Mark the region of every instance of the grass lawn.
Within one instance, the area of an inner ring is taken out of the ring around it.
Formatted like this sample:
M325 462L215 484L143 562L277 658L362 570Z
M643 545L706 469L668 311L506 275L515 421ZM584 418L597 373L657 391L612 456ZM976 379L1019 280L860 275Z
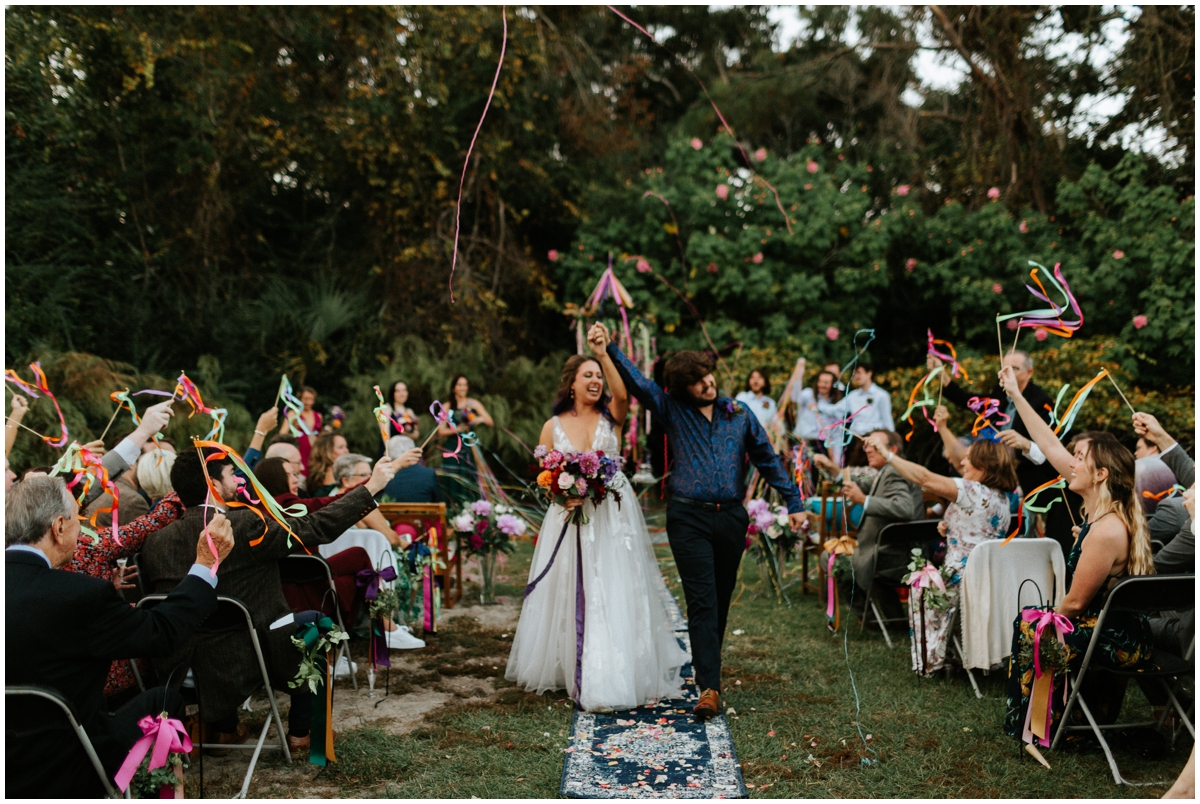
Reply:
M850 628L847 646L862 705L857 716L840 634L830 635L814 596L792 595L793 607L778 606L760 585L754 559L743 561L744 588L731 612L723 673L726 705L736 710L729 723L752 797L933 797L1024 798L1159 796L1164 789L1115 787L1102 752L1093 744L1046 753L1054 770L1046 771L1002 733L1005 678L978 676L985 698L978 700L962 672L923 681L911 671L906 637L889 651L879 634ZM527 798L557 796L573 708L564 694L530 695L503 680L503 662L480 661L487 656L504 657L510 638L466 618L447 624L422 660L426 675L411 677L403 687L434 683L439 676L470 675L493 678L499 693L493 700L452 704L427 715L423 726L402 736L368 728L344 732L338 742L339 763L320 774L320 781L350 796ZM1117 759L1127 779L1174 779L1185 763L1191 746L1185 733L1173 750L1151 731L1117 736ZM507 572L514 582L497 591L518 601L532 549L525 543L511 559ZM669 587L682 599L668 548L658 549ZM1139 691L1131 687L1125 708L1148 709ZM857 734L856 719L871 738L869 752ZM878 765L862 767L863 757L878 759Z

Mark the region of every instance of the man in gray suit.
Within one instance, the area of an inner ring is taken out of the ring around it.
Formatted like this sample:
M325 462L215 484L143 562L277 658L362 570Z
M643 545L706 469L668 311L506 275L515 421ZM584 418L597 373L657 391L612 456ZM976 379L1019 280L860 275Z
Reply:
M856 607L860 609L876 579L884 581L876 589L875 595L887 609L897 608L899 604L891 588L901 584L911 557L899 548L879 548L878 542L879 533L889 524L920 519L924 516L924 496L919 486L903 478L869 442L863 442L869 466L879 471L866 491L852 479L846 482L842 490L850 504L861 504L864 508L857 535L857 548L852 557L855 580L859 588L854 595ZM889 452L902 456L904 441L898 433L884 429L873 430L887 439ZM837 471L837 467L823 455L815 459L822 468Z

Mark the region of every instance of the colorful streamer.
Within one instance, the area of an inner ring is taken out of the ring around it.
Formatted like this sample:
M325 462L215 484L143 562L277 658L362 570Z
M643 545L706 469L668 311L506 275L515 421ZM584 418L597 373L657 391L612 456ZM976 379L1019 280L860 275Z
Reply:
M1156 501L1161 501L1166 498L1177 492L1181 493L1187 490L1181 485L1177 484L1159 493L1153 493L1149 491L1143 491L1142 494L1144 498Z
M616 304L620 312L627 350L628 354L633 354L634 348L627 315L627 310L633 308L634 304L629 293L615 276L612 266L612 256L610 252L608 266L591 294L582 309L586 315L593 315L598 312L605 299L611 298Z
M303 434L311 438L316 435L306 423L302 416L304 405L294 394L293 388L286 373L281 378L277 399L282 400L288 411L285 417L292 436L298 438Z
M1000 400L993 397L981 397L973 396L968 400L967 407L978 415L972 425L971 437L978 437L985 427L990 427L998 437L1000 428L1011 423L1011 416L1005 413L999 413ZM997 415L997 420L994 424L990 418Z
M111 532L113 541L118 547L122 545L118 530L119 491L102 462L101 458L74 441L51 470L50 475L69 474L73 477L66 483L67 489L73 491L77 486L81 486L75 496L78 503L82 505L94 483L98 483L103 491L111 494L113 502L110 507L95 510L87 520L92 529L85 528L84 533L99 540L94 530L98 515L102 513L110 513L112 517Z
M1065 502L1065 498L1062 494L1054 496L1048 503L1039 507L1032 504L1035 499L1042 491L1066 489L1068 484L1061 475L1037 487L1024 496L1018 509L1018 520L1015 528L1001 544L1006 544L1025 530L1025 510L1035 513L1046 513L1056 503L1061 500Z
M168 718L165 712L155 717L146 716L140 719L137 724L144 734L134 744L114 778L117 787L123 792L127 790L144 758L149 753L151 758L147 769L151 771L166 767L170 753L189 754L193 749L193 745L185 725L180 720Z
M932 380L945 369L942 365L925 375L923 379L915 386L910 394L907 408L901 416L910 426L910 430L905 437L905 441L910 441L915 430L912 414L916 409L921 409L925 420L929 422L936 434L938 430L938 425L929 415L927 408L937 406L938 401L934 399L928 387ZM916 399L918 392L922 393L923 398L919 403Z
M372 411L379 425L382 440L386 451L389 439L389 416L385 411L386 403L379 386L375 385L373 389L379 403Z
M141 418L132 399L130 392L127 388L125 391L118 391L110 393L110 399L118 405L118 409L124 408L129 410L133 422L136 428L141 424ZM155 452L158 457L157 462L161 465L162 459L162 455L161 442L164 434L161 431L154 434L152 437L156 447Z
M1046 273L1046 278L1063 297L1061 305L1051 300L1038 274L1039 269L1046 272L1045 267L1031 260L1027 263L1033 267L1030 275L1036 285L1037 290L1028 284L1024 285L1036 298L1051 305L1050 308L1024 311L996 317L997 323L1014 318L1020 319L1016 328L1042 329L1065 338L1069 338L1083 327L1084 319L1081 309L1061 272L1061 263L1056 263L1052 274ZM1062 315L1069 310L1077 316L1077 320L1072 322L1063 321ZM1055 324L1046 323L1053 320Z
M461 203L466 174L470 164L470 158L475 144L495 94L499 78L504 61L507 43L507 29L506 6L501 6L503 33L501 52L491 87L484 109L468 147L461 176L455 212L455 229L453 245L452 264L449 280L451 303L455 302L453 290L453 280L457 259L457 250L461 228Z
M1021 738L1027 743L1040 743L1044 747L1049 747L1052 723L1053 673L1043 671L1040 661L1042 633L1047 626L1052 626L1060 644L1065 645L1064 635L1075 630L1069 618L1050 610L1026 609L1021 612L1022 622L1036 623L1033 645L1034 661L1034 681ZM1063 689L1065 705L1069 686L1069 673Z
M957 377L961 370L964 381L969 382L969 376L965 368L957 360L956 350L950 342L935 338L931 329L927 329L927 353L951 365L951 377ZM943 345L947 348L947 352L941 352L936 349L937 345Z
M1090 393L1097 383L1109 374L1106 370L1101 370L1094 378L1077 391L1060 420L1057 415L1057 401L1052 415L1058 423L1055 428L1055 435L1060 437L1070 430L1079 412ZM1059 399L1061 399L1068 385L1059 392Z
M68 430L60 407L55 395L49 389L45 375L40 365L40 361L28 365L35 378L35 384L31 385L20 378L13 369L5 370L4 375L5 381L12 383L28 395L34 398L46 397L50 399L54 406L59 420L61 436L58 440L51 436L40 436L45 442L56 449L61 449L66 445L69 439Z
M267 515L276 522L289 534L288 543L289 548L293 537L308 552L302 541L286 521L288 517L298 518L308 515L307 507L299 503L286 507L281 506L260 482L240 455L227 446L216 441L204 440L195 440L194 445L201 453L210 495L230 507L240 507L249 509L263 521L263 532L259 537L249 542L250 547L257 546L266 535L268 528ZM247 482L257 494L260 505L254 505L234 500L223 500L207 473L207 462L228 458L245 478ZM203 449L213 450L209 455L204 455Z
M209 441L215 439L218 443L223 440L225 428L226 409L215 409L205 405L198 388L182 371L177 380L177 384L173 393L169 394L165 392L149 389L137 392L133 395L149 394L163 396L167 396L172 400L180 400L187 401L192 409L188 416L189 420L197 412L209 414L213 421L213 428L204 436L203 441Z

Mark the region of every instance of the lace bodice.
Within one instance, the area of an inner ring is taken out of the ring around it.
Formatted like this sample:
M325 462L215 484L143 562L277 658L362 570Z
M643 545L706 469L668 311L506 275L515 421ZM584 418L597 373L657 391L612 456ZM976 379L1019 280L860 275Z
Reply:
M605 416L601 416L596 428L592 443L585 451L602 451L607 455L620 455L620 447L616 433L612 424ZM579 451L569 438L562 426L558 416L553 417L554 425L554 433L553 440L555 449L564 454L571 454Z

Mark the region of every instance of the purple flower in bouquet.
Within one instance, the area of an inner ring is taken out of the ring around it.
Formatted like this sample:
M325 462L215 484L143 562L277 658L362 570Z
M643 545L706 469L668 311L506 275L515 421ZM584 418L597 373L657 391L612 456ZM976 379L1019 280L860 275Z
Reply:
M587 452L578 455L578 465L580 473L587 476L593 476L597 474L601 466L601 458L594 452Z
M581 477L576 480L575 487L577 494L581 496L586 496L588 489L587 480Z
M469 539L470 546L474 550L479 550L484 546L484 541L482 535L478 533L472 533Z
M551 450L544 455L543 462L543 469L553 469L558 467L564 463L564 457L562 453L557 450Z
M754 519L755 524L760 531L767 531L775 522L776 516L768 509L759 513Z
M752 519L756 519L760 512L769 510L769 504L766 500L759 498L755 498L746 503L746 510Z
M524 521L517 517L511 514L502 514L497 518L496 523L497 528L503 533L511 537L518 537L524 535L526 528Z
M487 517L491 515L492 509L491 503L486 500L479 500L471 503L470 508L471 512L480 517Z
M545 445L539 444L535 449L533 453L535 459L540 460L547 455L548 449Z

